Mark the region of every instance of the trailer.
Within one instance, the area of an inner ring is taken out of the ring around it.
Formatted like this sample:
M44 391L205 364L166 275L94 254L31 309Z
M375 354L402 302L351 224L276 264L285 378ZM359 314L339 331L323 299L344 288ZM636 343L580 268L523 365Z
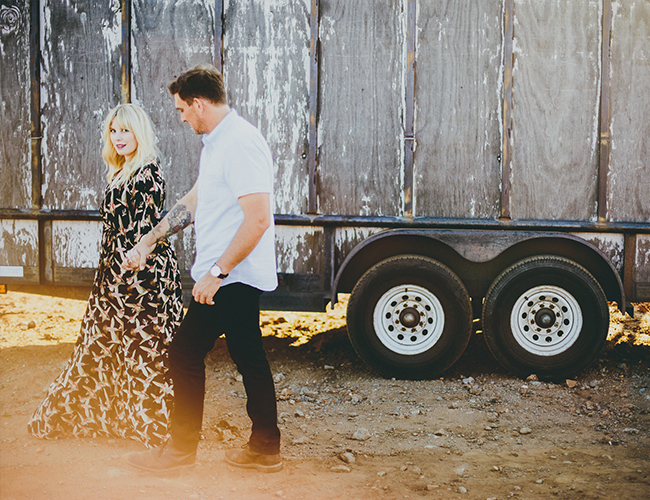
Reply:
M495 359L516 375L555 379L571 376L595 360L607 337L610 302L633 315L632 302L650 301L650 3L642 0L258 0L143 1L139 0L3 0L0 10L2 96L0 146L0 284L86 287L93 281L101 229L98 209L106 182L100 156L102 119L119 102L136 102L152 116L163 158L169 207L194 184L201 142L179 119L165 85L181 72L199 63L212 63L223 72L230 105L260 129L271 145L276 165L275 208L278 290L262 296L263 309L322 311L342 293L349 294L347 322L350 341L361 358L384 377L416 378L437 377L461 356L474 330L482 332ZM194 238L188 229L173 240L189 290Z

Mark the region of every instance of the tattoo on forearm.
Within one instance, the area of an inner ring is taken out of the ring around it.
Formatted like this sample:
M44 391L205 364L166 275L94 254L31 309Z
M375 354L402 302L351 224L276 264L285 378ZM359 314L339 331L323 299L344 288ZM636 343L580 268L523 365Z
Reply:
M153 233L157 240L168 237L180 231L192 223L192 214L184 204L177 204L171 209L167 215L167 220L169 224L168 230L164 233L159 224L154 228Z

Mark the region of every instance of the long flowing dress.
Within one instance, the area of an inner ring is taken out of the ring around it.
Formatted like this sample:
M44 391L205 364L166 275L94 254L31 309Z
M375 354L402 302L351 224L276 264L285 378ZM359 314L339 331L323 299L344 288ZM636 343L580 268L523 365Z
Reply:
M155 160L136 171L126 183L108 185L100 211L103 221L100 261L79 335L71 358L62 372L49 388L47 396L30 420L28 428L33 435L42 438L54 438L65 435L80 437L108 436L137 439L147 446L157 446L168 438L169 413L173 394L171 382L166 375L166 349L182 318L183 311L180 275L175 254L167 241L162 240L157 244L145 269L135 272L120 269L126 252L161 220L165 195L161 167Z

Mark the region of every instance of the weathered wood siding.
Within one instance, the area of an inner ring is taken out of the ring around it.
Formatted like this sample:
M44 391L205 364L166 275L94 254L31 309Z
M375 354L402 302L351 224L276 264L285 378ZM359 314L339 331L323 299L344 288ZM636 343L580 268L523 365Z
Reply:
M0 207L32 208L32 187L30 141L30 31L29 0L3 1L0 10L0 57L2 61L2 70L0 70L0 87L2 91L2 104L0 108L0 178Z
M511 218L595 220L597 208L599 90L600 86L600 42L602 7L601 2L553 0L515 0L513 88L513 133Z
M397 0L378 2L371 0L322 0L320 4L321 13L320 30L321 57L320 62L320 117L318 125L319 164L318 169L318 212L328 214L361 215L401 215L403 210L403 134L405 51L405 29L404 2Z
M29 220L0 220L0 275L3 283L24 282L37 283L39 279L39 267L38 222Z
M495 217L499 214L500 154L501 146L500 117L502 96L500 90L503 10L501 1L461 2L450 0L433 2L420 2L417 20L416 76L415 84L416 120L416 147L414 158L415 215L454 217Z
M272 150L276 166L275 189L275 213L306 213L309 187L308 160L309 102L310 0L257 0L244 3L232 0L225 3L225 16L227 20L224 41L224 76L229 102L240 114L258 127L269 143Z
M650 32L650 2L641 0L625 0L617 2L614 12L611 49L612 57L611 97L611 147L607 207L608 219L618 221L650 221L650 118Z
M276 214L306 214L315 199L317 214L340 216L408 216L405 192L413 166L414 217L498 218L505 203L513 219L563 219L593 222L599 213L599 169L607 168L605 217L611 221L650 221L650 137L650 3L645 0L417 0L415 7L407 0L320 0L316 17L312 0L202 0L188 1L166 0L3 0L0 10L0 82L2 89L0 144L0 209L97 210L105 189L105 169L101 160L101 127L108 109L126 99L140 105L150 114L156 131L166 176L168 208L195 183L202 143L187 124L182 124L166 85L181 72L201 62L222 65L230 105L260 129L269 141L276 164ZM61 282L91 275L99 238L97 222L1 220L0 267L24 267L30 280L39 279L38 238L44 236L41 275ZM325 273L332 262L339 267L351 249L379 228L281 227L277 230L278 272L306 275ZM38 203L38 168L34 180L30 130L32 115L42 119L42 207ZM607 158L599 158L601 97L611 113L611 147ZM195 254L191 229L173 239L183 269L189 270ZM613 7L610 72L602 69L603 16ZM30 54L40 51L40 109L32 109ZM621 235L605 237L589 236L621 268ZM415 133L413 164L405 153L405 136L412 119ZM38 43L30 49L30 8L39 14L32 22L41 27ZM514 4L514 39L506 39L505 18ZM504 132L510 125L512 154L503 166ZM504 123L504 104L512 90L511 123ZM502 192L502 168L510 166L509 191ZM122 27L122 5L131 5L130 25ZM310 199L310 168L315 168L316 198ZM311 33L317 33L315 66L310 51ZM638 259L638 280L647 276L647 264ZM415 59L412 81L408 56L413 46ZM638 255L646 255L647 239L640 239ZM506 90L505 77L512 64L512 86ZM122 83L122 70L131 75L130 86ZM603 84L610 89L609 101L600 94ZM512 63L504 57L512 43ZM312 133L318 144L308 144ZM309 163L316 146L315 164Z
M115 0L92 1L56 0L44 0L41 7L42 22L41 31L42 46L41 87L43 174L43 207L53 209L97 209L105 188L105 168L101 159L103 121L109 109L120 102L121 46L121 20L120 3Z
M179 115L175 108L173 97L168 93L167 84L182 72L198 64L214 64L215 18L220 22L220 14L215 16L214 1L177 2L173 1L150 2L142 0L135 0L132 5L132 74L131 99L148 112L154 124L165 172L166 188L166 206L169 208L192 187L197 178L199 158L202 145L201 139L188 124L181 123ZM194 236L190 229L173 238L173 243L177 252L181 269L190 269L194 258Z

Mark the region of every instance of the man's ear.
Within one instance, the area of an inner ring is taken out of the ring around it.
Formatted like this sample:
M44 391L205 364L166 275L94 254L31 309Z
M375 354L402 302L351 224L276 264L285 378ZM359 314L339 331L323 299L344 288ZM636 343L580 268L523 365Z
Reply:
M202 99L196 98L193 99L193 104L194 104L196 109L198 112L202 112L205 106L205 104Z

